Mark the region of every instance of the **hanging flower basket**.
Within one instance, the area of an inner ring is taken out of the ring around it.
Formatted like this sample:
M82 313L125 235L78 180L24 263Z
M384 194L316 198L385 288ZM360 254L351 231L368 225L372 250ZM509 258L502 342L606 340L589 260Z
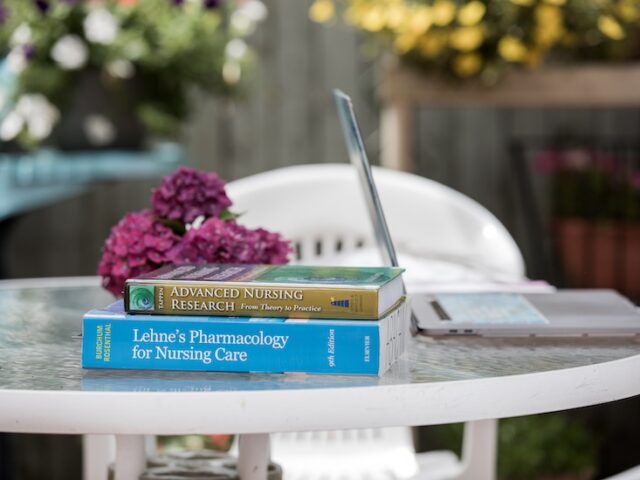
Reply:
M18 141L25 149L47 144L71 149L88 148L138 148L145 130L160 136L175 136L192 109L188 98L195 90L207 94L226 96L239 92L252 59L252 51L244 40L266 16L266 8L260 0L245 0L241 2L223 2L219 0L120 0L98 1L55 0L0 0L0 63L15 79L12 91L3 91L0 83L0 98L8 100L0 102L0 142Z

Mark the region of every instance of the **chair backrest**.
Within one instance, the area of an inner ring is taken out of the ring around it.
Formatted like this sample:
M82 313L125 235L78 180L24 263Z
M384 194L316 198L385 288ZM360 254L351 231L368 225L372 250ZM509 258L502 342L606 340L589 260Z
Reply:
M374 245L373 229L367 212L362 190L353 167L347 164L311 164L280 168L231 182L226 186L236 212L243 212L242 224L253 227L261 226L281 233L295 243L297 262L312 263L315 259ZM393 239L399 254L405 253L413 256L478 265L496 272L520 278L524 276L524 262L517 245L502 224L485 208L470 198L443 185L417 175L375 167L373 173Z

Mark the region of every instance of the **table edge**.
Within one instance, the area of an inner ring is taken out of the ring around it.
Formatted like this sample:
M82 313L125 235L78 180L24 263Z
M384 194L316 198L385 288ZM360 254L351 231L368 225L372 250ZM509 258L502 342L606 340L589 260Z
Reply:
M0 431L41 433L148 434L264 433L271 432L397 426L434 425L492 418L503 418L577 408L631 397L640 394L640 354L629 357L587 366L517 375L430 383L316 389L256 391L192 392L132 392L0 390Z

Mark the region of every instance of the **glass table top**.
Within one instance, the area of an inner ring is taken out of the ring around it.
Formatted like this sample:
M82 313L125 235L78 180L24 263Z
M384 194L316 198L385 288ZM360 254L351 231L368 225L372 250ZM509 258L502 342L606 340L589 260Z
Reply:
M109 304L114 298L97 286L76 287L22 288L0 287L0 389L19 390L80 391L165 391L169 392L267 390L356 387L441 382L524 374L577 367L616 360L640 354L640 339L530 339L504 340L476 338L434 339L423 337L411 339L408 352L383 378L309 375L249 374L206 372L166 372L103 370L85 370L80 367L82 314L91 309Z

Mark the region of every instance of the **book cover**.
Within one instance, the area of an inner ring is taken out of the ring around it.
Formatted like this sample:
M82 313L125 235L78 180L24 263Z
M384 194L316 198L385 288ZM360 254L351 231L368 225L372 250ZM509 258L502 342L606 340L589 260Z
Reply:
M319 320L275 318L131 315L124 312L122 300L105 309L93 310L85 315L83 321L82 367L89 368L275 373L341 374L348 375L382 375L405 350L408 333L408 310L405 301L379 321Z
M332 267L281 265L232 265L216 264L199 266L191 265L165 267L135 279L127 280L124 294L126 311L130 313L179 314L217 316L289 317L302 318L377 319L393 308L403 294L403 288L400 268L377 267Z

